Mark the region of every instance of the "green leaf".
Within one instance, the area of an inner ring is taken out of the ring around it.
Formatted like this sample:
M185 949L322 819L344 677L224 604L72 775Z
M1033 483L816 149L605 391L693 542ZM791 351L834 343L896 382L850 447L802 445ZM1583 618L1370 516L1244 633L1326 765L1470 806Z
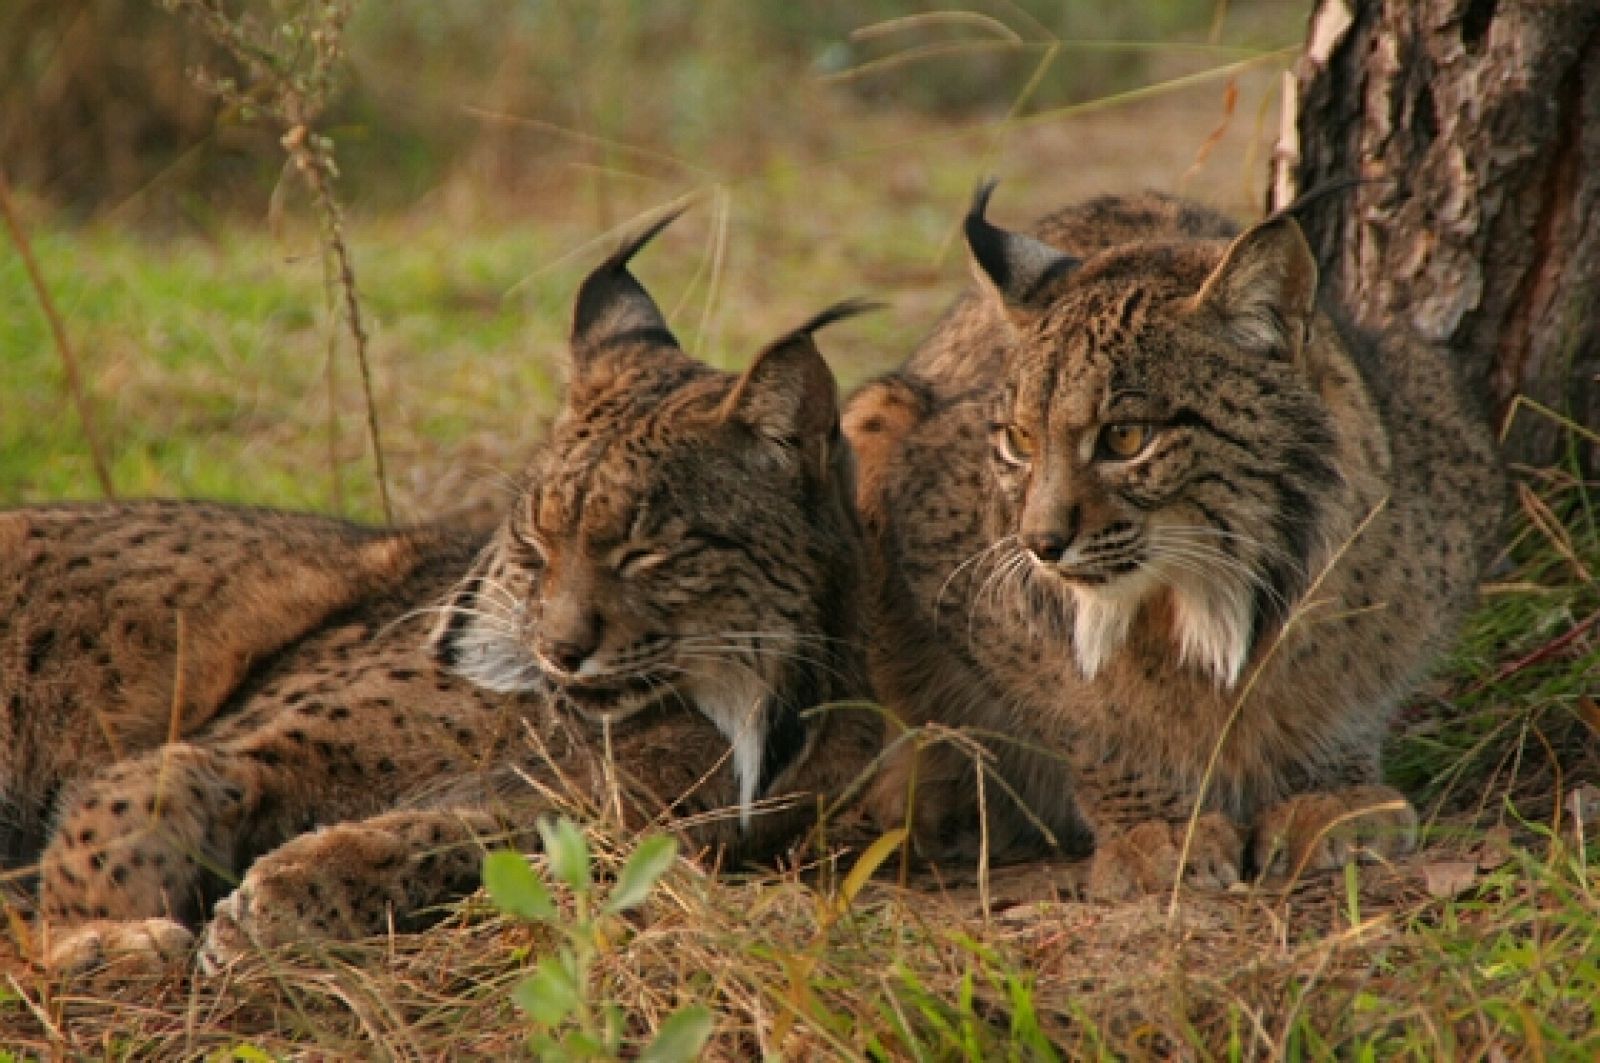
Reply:
M611 1060L616 1058L616 1053L608 1050L606 1045L593 1035L581 1030L573 1030L563 1039L562 1046L568 1057L577 1060Z
M905 827L897 827L878 837L859 858L846 877L835 900L835 909L841 915L847 912L854 899L870 878L878 869L904 842L908 833Z
M559 1040L547 1033L534 1033L528 1040L529 1054L541 1063L553 1063L570 1060L572 1057Z
M672 1014L661 1025L655 1037L639 1056L639 1063L691 1063L696 1060L713 1031L714 1019L709 1009L702 1005L691 1005Z
M229 1047L216 1049L206 1057L210 1063L275 1063L276 1057L250 1043L241 1043ZM0 1054L0 1060L8 1060L12 1058L7 1054Z
M636 907L644 901L653 887L675 860L678 847L676 840L666 835L654 835L642 841L627 860L607 901L606 912L617 913Z
M570 1015L578 1003L578 992L565 967L558 957L552 954L542 958L534 973L519 983L512 991L512 1000L534 1020L548 1027L554 1027Z
M501 911L529 921L552 921L556 916L556 910L548 890L524 856L514 851L502 850L488 853L484 859L482 874L484 884L492 901Z
M589 849L582 831L569 819L563 817L557 820L541 820L538 825L552 873L578 894L587 894L590 887Z
M618 1003L611 1001L601 1007L601 1023L603 1040L608 1047L607 1050L612 1057L618 1056L620 1052L626 1023L624 1012Z

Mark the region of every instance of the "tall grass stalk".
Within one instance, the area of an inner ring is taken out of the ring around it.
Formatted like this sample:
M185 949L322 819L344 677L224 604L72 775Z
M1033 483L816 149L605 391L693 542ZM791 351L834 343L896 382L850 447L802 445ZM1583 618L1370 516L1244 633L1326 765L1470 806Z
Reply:
M247 73L249 84L241 86L234 79L199 71L198 81L246 121L266 117L281 130L279 142L309 191L318 215L328 288L340 294L329 298L330 315L339 319L336 301L342 301L342 318L352 342L363 389L366 425L381 507L387 524L394 521L369 358L369 343L342 206L333 189L338 175L332 139L317 130L342 71L345 29L357 0L302 0L297 4L279 4L270 9L273 19L286 10L284 22L265 28L247 12L232 14L221 0L159 0L168 10L181 13L199 30L234 58ZM337 502L339 494L335 374L331 366L327 369L330 469Z
M94 469L102 494L109 499L114 499L116 494L99 435L96 430L91 407L82 383L76 355L33 252L30 240L18 214L10 186L3 169L0 169L0 210L12 239L23 262L36 298L50 328L65 376L67 388L77 410Z

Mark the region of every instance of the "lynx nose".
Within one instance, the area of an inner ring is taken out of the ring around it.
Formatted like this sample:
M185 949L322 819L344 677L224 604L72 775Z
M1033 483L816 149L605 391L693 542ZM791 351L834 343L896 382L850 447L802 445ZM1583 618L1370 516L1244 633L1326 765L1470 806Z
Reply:
M572 674L578 673L600 647L603 625L598 614L583 607L583 603L560 599L550 603L540 626L538 645L540 654L550 666L562 672Z
M1023 544L1040 560L1047 563L1055 563L1060 561L1066 550L1068 543L1064 536L1051 532L1030 534L1023 536Z
M591 655L596 647L592 644L582 644L558 641L550 643L545 652L550 661L563 671L569 673L576 673Z

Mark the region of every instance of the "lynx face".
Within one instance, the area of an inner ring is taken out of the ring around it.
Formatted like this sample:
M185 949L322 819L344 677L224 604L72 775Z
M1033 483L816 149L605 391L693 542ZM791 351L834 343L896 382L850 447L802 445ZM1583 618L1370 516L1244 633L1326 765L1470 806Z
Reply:
M1013 566L1032 591L1023 599L1070 618L1079 669L1090 679L1121 646L1142 606L1165 594L1179 656L1228 686L1236 682L1260 634L1278 624L1304 589L1322 518L1318 502L1336 482L1333 425L1301 362L1315 279L1308 250L1293 223L1268 223L1244 235L1224 255L1204 244L1156 245L1096 257L1087 267L1041 244L1011 253L1041 271L1028 297L1007 304L1018 335L1005 387L993 412L990 435L995 488L991 527L995 539L1012 535L1018 559ZM1013 285L1024 270L1002 264L998 274Z
M731 739L743 806L805 749L808 735L800 713L824 701L818 680L843 654L839 638L819 634L847 629L859 551L848 450L841 440L834 380L809 337L812 330L860 308L847 304L827 312L766 349L742 377L718 372L684 355L649 297L624 268L641 239L590 278L579 298L567 403L503 526L461 585L434 635L434 652L446 666L487 688L504 691L547 689L590 718L620 720L668 698L699 708Z

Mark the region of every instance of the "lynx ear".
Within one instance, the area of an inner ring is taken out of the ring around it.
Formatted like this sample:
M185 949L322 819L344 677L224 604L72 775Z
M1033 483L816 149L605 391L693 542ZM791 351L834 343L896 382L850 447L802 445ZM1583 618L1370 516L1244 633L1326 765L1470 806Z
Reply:
M1212 315L1228 336L1242 349L1268 357L1281 357L1293 361L1299 357L1314 318L1318 272L1316 261L1297 223L1291 218L1279 215L1256 224L1235 239L1193 300L1194 311Z
M667 215L626 241L584 280L576 298L570 344L574 370L582 372L597 351L621 339L644 339L678 345L656 303L627 268L631 259L663 229L682 213L681 209Z
M720 420L742 422L766 437L787 444L796 444L820 436L826 439L838 431L839 407L836 383L811 334L827 325L875 308L881 304L852 299L829 308L764 349L736 383L720 407Z
M1026 317L1034 309L1049 283L1078 266L1079 260L1035 238L996 227L986 220L985 213L997 181L991 177L976 189L964 226L974 274L982 286L1013 318Z

